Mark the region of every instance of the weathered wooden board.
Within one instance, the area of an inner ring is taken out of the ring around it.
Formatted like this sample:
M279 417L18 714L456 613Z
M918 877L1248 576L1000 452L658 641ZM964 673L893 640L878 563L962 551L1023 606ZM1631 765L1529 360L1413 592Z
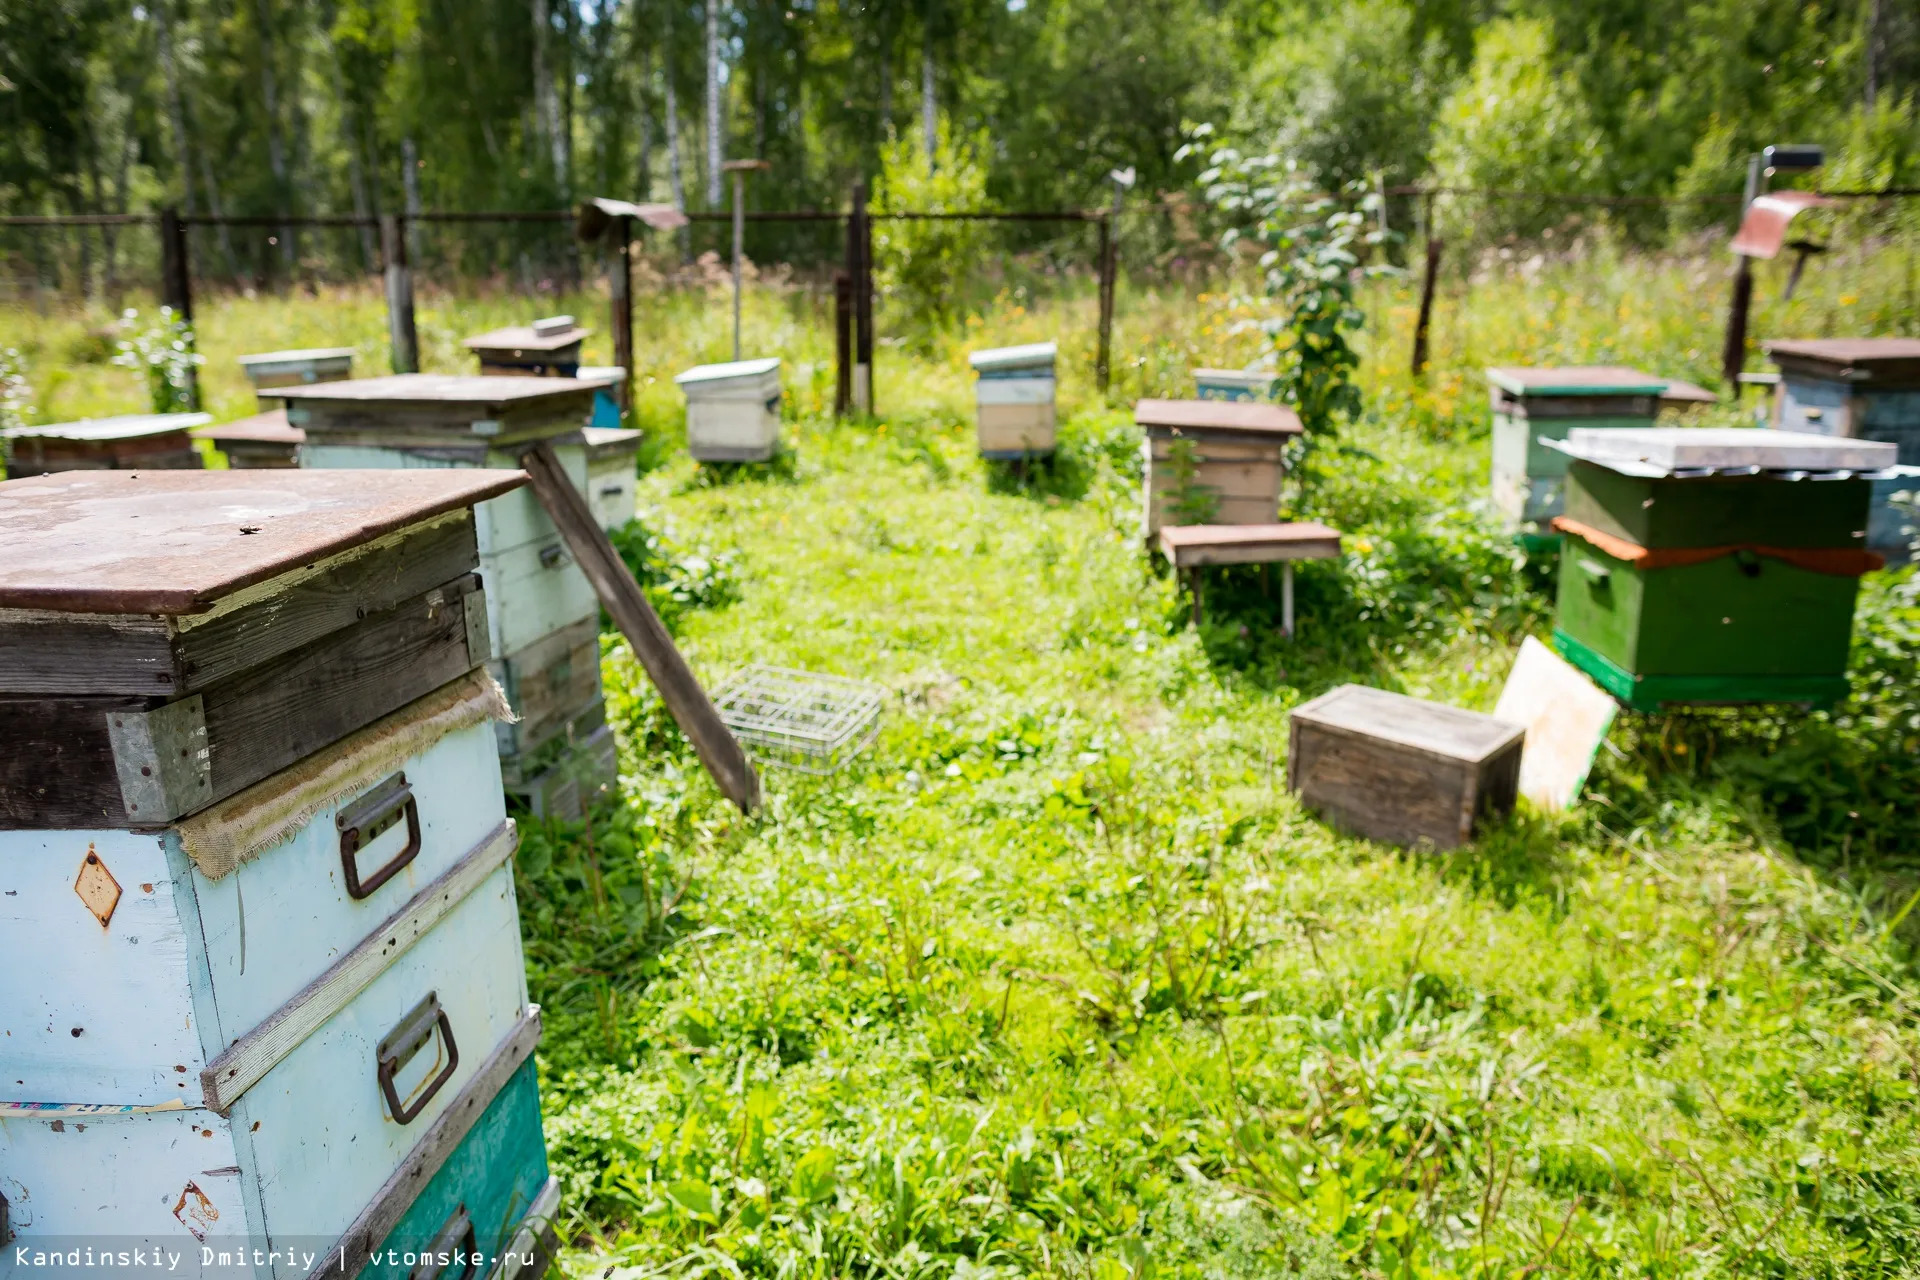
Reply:
M467 468L518 468L517 454L479 449L464 455L367 445L345 445L322 441L307 443L302 452L302 467L321 470L360 469L435 471ZM531 542L552 539L557 531L530 490L522 487L475 506L476 539L482 556L499 554ZM588 450L583 444L556 444L553 449L570 479L585 492L588 484Z
M469 575L327 636L268 664L178 700L0 695L0 829L163 825L252 784L439 687L485 661L491 652L481 617L486 603L477 578ZM147 745L124 740L138 714L164 709L169 717Z
M1219 526L1168 526L1159 531L1160 550L1176 568L1334 558L1340 554L1341 533L1328 526L1313 522L1292 522L1279 524Z
M597 615L551 633L518 653L490 664L489 669L506 694L518 721L495 726L502 756L534 752L555 736L565 733L573 719L601 701L599 629Z
M286 400L290 424L306 430L314 441L331 436L356 437L340 443L386 444L390 447L455 440L498 445L576 432L590 420L595 385L569 378L405 374L277 389L270 394Z
M1395 844L1449 849L1469 841L1478 820L1510 811L1516 795L1525 728L1470 711L1349 684L1295 709L1291 721L1287 784L1305 804L1339 826L1367 838Z
M234 593L203 614L178 616L78 614L43 610L0 610L0 691L11 693L171 695L198 691L475 570L479 563L472 514L464 510L441 516Z
M498 658L523 651L556 632L599 617L599 604L591 585L557 532L542 542L525 544L502 553L481 556L481 575L487 586L488 627L492 638L491 657Z

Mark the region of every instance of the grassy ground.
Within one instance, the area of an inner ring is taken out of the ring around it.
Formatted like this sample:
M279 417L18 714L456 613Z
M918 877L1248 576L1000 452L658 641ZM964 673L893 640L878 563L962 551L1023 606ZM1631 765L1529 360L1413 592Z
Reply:
M829 355L813 304L798 296L756 298L749 346L786 354L797 422L787 465L709 475L677 456L672 370L724 352L724 313L708 299L669 295L643 311L642 419L660 441L642 491L655 592L696 669L711 683L754 661L877 680L892 693L876 747L827 781L768 770L765 815L747 822L718 800L617 637L603 641L626 800L581 827L528 829L519 867L531 983L549 1018L542 1067L552 1157L567 1186L570 1274L831 1276L1906 1275L1920 1267L1920 1032L1912 948L1920 605L1911 575L1875 578L1862 611L1854 701L1832 715L1715 714L1621 719L1580 810L1560 818L1523 811L1458 854L1423 857L1337 836L1284 794L1287 709L1345 679L1489 707L1521 636L1544 630L1546 568L1522 563L1486 520L1485 405L1468 369L1481 364L1613 357L1698 377L1713 364L1716 301L1681 266L1611 259L1451 294L1436 333L1442 368L1424 385L1391 374L1412 315L1403 286L1370 300L1381 343L1367 366L1370 411L1293 507L1351 531L1347 557L1301 570L1299 639L1285 642L1253 577L1217 581L1203 628L1137 547L1133 431L1088 385L1090 300L1002 301L991 322L881 354L881 423L837 426L822 416ZM1067 353L1063 457L1031 481L983 467L970 448L965 346L1060 335ZM1250 356L1253 307L1171 292L1131 294L1121 319L1115 400L1180 388L1186 367ZM205 334L252 347L354 339L377 361L380 313L356 294L328 310L261 301L213 310ZM451 338L504 319L511 306L425 308L430 358L455 369ZM83 364L61 394L108 398ZM1896 302L1862 329L1911 324ZM1769 313L1756 332L1784 332L1796 313ZM1794 307L1852 306L1812 289Z

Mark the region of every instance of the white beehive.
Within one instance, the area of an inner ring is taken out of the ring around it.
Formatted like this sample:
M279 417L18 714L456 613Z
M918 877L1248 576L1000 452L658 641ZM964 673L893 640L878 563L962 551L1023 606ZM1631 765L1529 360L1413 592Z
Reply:
M781 421L781 360L775 357L694 367L674 378L687 400L687 429L690 454L699 461L765 461L778 452Z
M1050 342L972 352L968 360L976 375L977 430L980 453L991 459L1010 460L1054 451L1056 440L1056 343Z

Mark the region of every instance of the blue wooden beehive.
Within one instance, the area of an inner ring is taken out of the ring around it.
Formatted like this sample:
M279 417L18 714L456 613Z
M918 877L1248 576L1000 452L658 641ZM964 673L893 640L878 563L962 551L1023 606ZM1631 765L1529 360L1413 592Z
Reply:
M506 692L518 720L497 727L504 783L534 814L578 817L593 795L613 786L616 774L615 742L606 721L599 675L599 600L547 514L528 489L480 504L476 514L481 574L490 586L491 673ZM292 423L307 433L300 454L302 468L517 468L520 450L536 441L549 442L577 487L592 493L590 450L583 433L602 385L564 377L400 375L280 389Z
M548 1249L558 1188L547 1172L531 1058L540 1018L527 999L511 867L516 832L507 817L491 723L507 709L483 668L489 651L472 508L523 483L514 471L93 473L0 483L0 790L0 1106L0 1190L11 1240L6 1261L84 1244L179 1255L169 1275L304 1277L329 1255L349 1264L328 1274L409 1274L384 1260L437 1246L491 1257Z
M1898 446L1898 463L1904 466L1920 465L1920 338L1778 340L1762 344L1781 372L1771 425L1778 429L1888 442ZM1895 493L1920 487L1908 479L1876 480L1867 533L1868 548L1898 560L1907 559L1913 535L1908 530L1909 518L1890 501Z

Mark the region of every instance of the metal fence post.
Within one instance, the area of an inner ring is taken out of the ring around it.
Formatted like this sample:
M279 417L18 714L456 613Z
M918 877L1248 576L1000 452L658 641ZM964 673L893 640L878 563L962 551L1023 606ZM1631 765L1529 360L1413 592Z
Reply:
M1099 222L1098 340L1096 359L1096 378L1098 389L1103 393L1108 390L1110 379L1111 336L1114 310L1117 256L1112 216L1103 216Z
M412 278L408 260L404 218L395 214L382 214L380 220L382 249L385 266L385 286L389 323L391 361L394 373L415 373L419 371L418 351Z
M633 317L631 289L631 258L633 230L631 217L616 217L610 229L613 250L609 265L609 286L614 363L623 369L623 376L615 387L617 403L623 415L631 412L631 390L634 376Z
M161 259L160 295L162 304L188 325L192 324L191 274L186 223L176 207L162 208L159 218L159 232ZM186 369L188 409L198 411L201 401L196 366L190 365Z
M873 342L872 301L873 297L871 222L867 209L867 188L864 181L856 181L853 191L852 210L849 222L849 263L853 294L854 344L851 396L853 410L862 416L874 413Z

